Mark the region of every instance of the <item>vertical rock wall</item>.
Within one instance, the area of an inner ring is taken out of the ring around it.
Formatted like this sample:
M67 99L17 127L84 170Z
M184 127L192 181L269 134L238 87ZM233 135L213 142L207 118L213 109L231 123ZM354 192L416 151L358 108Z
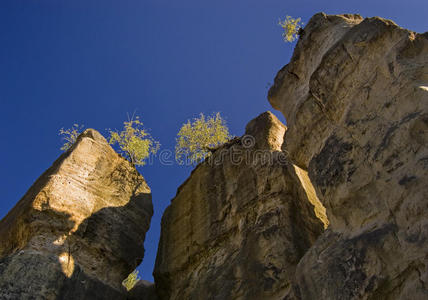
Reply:
M269 100L274 107L282 111L288 122L289 129L286 133L284 147L290 155L292 161L308 172L318 196L326 208L330 227L302 259L297 268L296 297L304 299L428 299L428 293L428 148L428 34L418 34L397 26L394 22L377 17L364 19L357 15L332 16L317 14L308 23L296 47L291 62L279 72L269 93Z
M233 140L215 151L211 158L197 166L187 181L178 189L177 194L165 212L162 221L162 229L154 275L158 294L163 299L282 299L290 294L294 272L297 264L306 251L323 231L326 225L316 215L320 215L326 223L325 213L310 185L305 172L293 166L280 149L286 127L272 114L267 112L250 122L247 127L245 136ZM299 177L306 181L307 191L300 183Z

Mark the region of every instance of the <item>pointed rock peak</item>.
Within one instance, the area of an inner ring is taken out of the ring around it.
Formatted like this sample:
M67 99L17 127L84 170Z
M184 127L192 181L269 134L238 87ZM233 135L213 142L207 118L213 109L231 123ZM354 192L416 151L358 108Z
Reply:
M107 142L103 135L98 132L97 130L90 128L83 131L78 138L78 140L87 137L99 142L103 142L107 143Z
M153 214L153 208L150 190L146 182L133 165L115 152L100 133L92 129L87 129L78 138L72 147L58 158L51 167L40 177L12 210L0 222L0 299L17 299L27 294L42 299L50 299L52 294L61 299L82 299L90 297L96 291L98 299L126 299L121 282L142 261L144 254L143 242ZM19 270L25 270L25 275Z
M287 128L274 114L269 111L266 111L255 118L248 123L246 127L245 134L243 138L243 143L250 142L254 143L257 149L263 149L276 150L280 151L283 142L283 138Z
M323 211L305 171L293 167L280 150L286 127L270 112L264 112L246 126L246 134L239 139L234 139L211 155L211 159L199 164L181 187L162 217L161 234L154 273L156 291L160 299L204 299L208 298L225 299L295 299L290 296L294 273L299 261L323 231L326 224L320 221ZM139 295L150 292L150 286L139 285L134 291Z

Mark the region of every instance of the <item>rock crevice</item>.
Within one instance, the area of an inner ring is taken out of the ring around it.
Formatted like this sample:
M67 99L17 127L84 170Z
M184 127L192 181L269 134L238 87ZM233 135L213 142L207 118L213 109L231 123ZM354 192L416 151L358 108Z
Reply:
M306 251L323 231L326 225L316 215L323 215L323 220L327 222L322 207L313 190L306 191L299 182L304 178L308 190L310 184L304 171L295 168L287 159L285 153L281 151L283 136L286 129L273 114L267 112L262 114L247 125L245 135L217 149L210 158L196 167L189 179L178 189L176 196L166 210L162 219L162 231L154 274L157 291L161 299L281 299L290 294L295 267Z

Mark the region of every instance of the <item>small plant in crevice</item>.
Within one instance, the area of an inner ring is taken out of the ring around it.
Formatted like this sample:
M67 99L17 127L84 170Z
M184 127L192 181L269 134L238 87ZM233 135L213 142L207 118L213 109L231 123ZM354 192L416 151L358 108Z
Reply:
M125 290L130 291L137 283L137 282L142 279L138 276L139 271L138 270L134 270L133 272L129 274L127 278L122 282L122 285L127 289Z

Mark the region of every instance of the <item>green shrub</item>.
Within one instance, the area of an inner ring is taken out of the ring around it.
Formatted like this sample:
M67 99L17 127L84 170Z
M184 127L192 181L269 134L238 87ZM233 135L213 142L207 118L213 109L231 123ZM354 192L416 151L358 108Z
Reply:
M176 159L178 163L183 164L188 160L191 163L198 163L207 157L210 153L210 149L218 146L228 141L231 137L225 121L220 115L220 112L207 117L206 118L202 112L199 118L195 118L192 122L189 120L183 125L177 135L176 141L175 152Z
M143 128L143 124L137 115L137 117L124 122L124 126L122 131L113 130L109 130L110 137L109 138L109 143L113 145L117 143L119 147L119 152L126 156L131 163L135 165L143 165L145 164L144 160L148 158L150 154L156 154L160 146L159 142L155 141L147 131Z
M132 289L141 278L138 275L139 271L138 270L134 270L131 274L129 274L127 278L122 282L122 284L127 290L128 291Z
M295 19L290 16L286 16L286 20L285 18L284 21L279 20L278 24L282 27L284 31L282 35L285 42L293 42L297 37L298 33L300 29L303 24L301 21L301 18L299 18Z
M74 125L70 128L65 130L62 127L59 131L59 135L63 135L62 139L66 141L60 149L60 150L65 151L66 151L71 148L82 131L84 127L83 125L73 124Z

